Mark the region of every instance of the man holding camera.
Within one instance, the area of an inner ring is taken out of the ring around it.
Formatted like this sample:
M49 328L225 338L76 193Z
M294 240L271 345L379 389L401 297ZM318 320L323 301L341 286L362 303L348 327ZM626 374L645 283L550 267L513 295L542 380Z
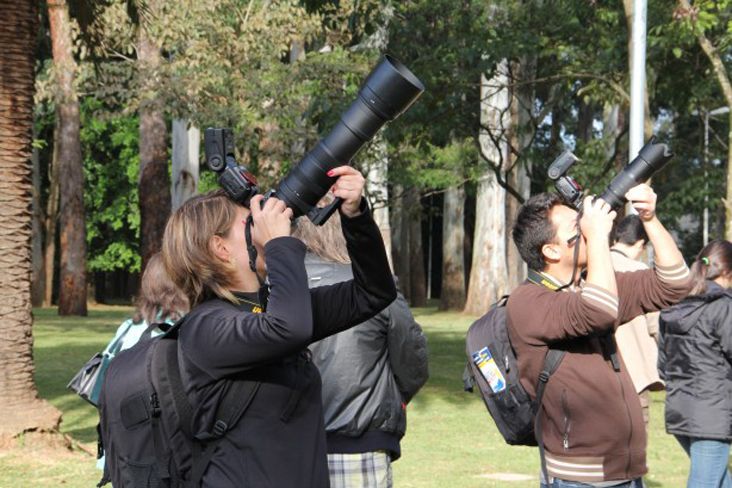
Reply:
M512 293L507 305L508 330L518 360L522 386L535 399L537 381L549 348L566 351L559 367L550 377L540 411L547 478L542 481L542 487L642 487L641 477L647 472L645 455L646 437L640 403L625 366L617 352L612 334L617 326L641 314L662 309L678 301L688 292L689 272L673 239L656 217L656 193L643 183L631 189L625 196L637 210L656 253L656 269L626 273L615 273L612 266L608 237L616 214L603 199L585 198L581 216L557 195L544 193L534 196L522 206L513 230L513 238L530 271L529 279ZM576 269L587 272L573 283Z

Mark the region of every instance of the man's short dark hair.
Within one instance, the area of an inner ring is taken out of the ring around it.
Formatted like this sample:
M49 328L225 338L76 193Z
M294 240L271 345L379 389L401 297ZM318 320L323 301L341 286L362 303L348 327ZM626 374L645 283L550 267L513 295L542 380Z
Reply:
M521 256L529 268L539 271L545 270L546 264L542 251L544 245L553 241L556 235L556 230L550 218L550 213L553 207L564 204L562 199L557 193L542 193L533 196L523 204L518 213L512 232L512 236Z
M628 245L633 245L642 239L644 245L648 242L649 238L638 215L633 214L625 217L619 222L617 223L612 232L611 237L611 243L614 244L619 242Z

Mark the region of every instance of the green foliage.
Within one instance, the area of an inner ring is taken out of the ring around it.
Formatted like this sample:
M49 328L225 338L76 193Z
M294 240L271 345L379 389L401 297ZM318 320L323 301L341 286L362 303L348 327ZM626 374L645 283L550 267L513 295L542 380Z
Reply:
M615 158L608 151L616 141L610 140L603 124L603 110L616 104L626 116L628 100L628 25L622 2L613 3L578 0L541 1L417 0L398 2L387 0L184 0L160 3L159 9L144 8L131 18L127 0L107 0L94 7L95 20L81 23L95 33L96 44L79 47L85 165L90 269L97 270L138 269L137 240L139 225L136 190L137 150L136 110L152 95L159 95L168 117L184 117L201 126L229 126L235 131L238 159L258 174L262 188L269 188L332 128L384 50L402 61L426 84L426 92L410 110L385 130L389 157L389 185L417 186L424 192L475 181L489 168L477 152L481 73L490 78L498 62L508 59L513 76L525 67L528 79L511 80L512 94L528 93L532 119L512 134L529 142L527 147L516 146L517 156L531 176L533 192L551 188L545 169L562 150L570 148L582 159L571 171L592 192L600 192L626 159L623 136ZM723 161L707 167L714 180L705 191L700 161L704 147L700 112L725 105L719 86L695 35L704 32L728 62L732 53L731 0L702 0L685 13L674 0L662 0L648 4L648 79L650 108L658 133L678 154L669 168L655 179L662 211L673 221L700 215L707 195L715 223L720 210L719 195L723 193L727 120L711 120L709 161ZM164 55L160 67L142 70L134 57L140 27L161 45ZM39 62L39 98L50 100L51 71ZM676 229L692 250L699 227L676 224ZM375 147L366 147L355 159L356 166L374 158ZM202 171L200 190L216 187L214 174ZM46 129L38 139L50 139Z
M139 167L138 141L139 129L137 117L101 112L102 103L88 96L82 102L82 122L81 139L84 158L86 226L88 251L88 268L92 271L112 271L116 269L124 269L132 272L141 270L138 249L140 221L138 201L137 182ZM159 191L170 191L168 187Z
M421 189L446 188L476 178L485 169L477 155L477 130L479 119L479 87L480 75L491 68L490 45L485 42L488 19L488 8L484 2L468 0L457 2L447 0L433 1L422 0L411 2L395 2L394 17L389 26L389 51L408 66L425 85L425 93L387 132L391 146L390 179L392 183L415 184Z

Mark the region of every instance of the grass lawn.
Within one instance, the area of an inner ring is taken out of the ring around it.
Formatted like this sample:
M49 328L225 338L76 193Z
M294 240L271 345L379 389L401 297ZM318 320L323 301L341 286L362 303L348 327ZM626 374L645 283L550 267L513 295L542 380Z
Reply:
M473 318L455 313L438 312L431 307L413 311L428 335L430 355L430 380L409 406L408 432L402 443L403 457L394 464L395 487L502 487L538 487L538 451L534 448L508 446L503 442L479 397L462 391L461 377L465 362L464 335ZM86 318L57 317L55 309L36 309L34 326L36 379L40 394L63 412L62 431L87 450L94 450L97 411L65 388L68 381L83 363L110 340L119 324L132 312L126 307L95 307ZM81 449L43 448L30 444L0 452L0 488L62 486L72 488L93 487L101 476L95 468L93 456ZM665 434L663 427L663 393L653 395L648 459L650 471L645 483L650 487L684 487L689 461L673 438Z

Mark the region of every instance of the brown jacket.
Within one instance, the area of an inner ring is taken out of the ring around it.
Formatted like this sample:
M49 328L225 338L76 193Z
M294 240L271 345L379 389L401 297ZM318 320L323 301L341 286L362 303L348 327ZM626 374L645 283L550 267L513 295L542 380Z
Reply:
M659 376L657 367L658 351L657 341L658 329L659 312L652 312L634 317L628 322L621 324L615 332L615 341L633 382L636 392L640 393L646 389L654 391L662 390L664 385ZM632 259L617 251L612 251L611 256L613 268L617 272L628 272L648 269L647 265L640 261Z
M647 472L645 455L646 437L640 404L632 382L622 361L619 372L614 371L600 337L611 333L616 326L639 315L669 306L685 296L689 285L688 269L683 262L673 266L651 270L616 274L619 297L597 286L586 284L576 290L557 293L543 286L528 282L521 285L511 294L507 306L509 335L517 355L522 385L533 398L536 382L549 346L567 351L559 368L550 378L542 405L543 438L549 475L560 479L584 482L635 479Z

